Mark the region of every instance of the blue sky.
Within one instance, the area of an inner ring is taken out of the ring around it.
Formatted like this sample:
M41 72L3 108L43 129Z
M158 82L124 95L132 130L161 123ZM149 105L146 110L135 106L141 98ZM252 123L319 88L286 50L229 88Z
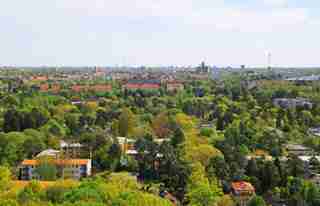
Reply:
M35 66L71 66L93 65L102 66L125 65L195 65L204 59L208 64L222 66L237 66L243 64L250 66L266 66L266 53L271 52L273 65L282 66L320 66L320 40L320 1L316 0L168 0L25 0L3 0L0 5L0 65Z

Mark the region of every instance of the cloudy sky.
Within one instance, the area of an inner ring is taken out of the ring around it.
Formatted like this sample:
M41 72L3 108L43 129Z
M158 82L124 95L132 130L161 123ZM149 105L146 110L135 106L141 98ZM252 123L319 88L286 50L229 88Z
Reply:
M35 66L48 65L57 66L68 65L72 66L91 65L106 66L111 65L194 65L203 60L212 65L223 66L236 66L243 64L250 66L266 66L266 53L271 52L273 65L284 66L320 66L320 0L314 0L1 0L0 7L0 65Z

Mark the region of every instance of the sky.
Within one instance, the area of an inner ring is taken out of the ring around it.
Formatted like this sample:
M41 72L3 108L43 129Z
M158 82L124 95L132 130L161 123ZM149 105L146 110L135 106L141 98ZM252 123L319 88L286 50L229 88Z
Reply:
M203 61L210 65L223 66L238 66L243 64L249 66L267 66L267 54L271 53L271 65L276 66L320 66L320 0L314 0L143 0L2 0L0 4L0 65L13 66L101 66L144 65L148 66L173 65L183 66L196 65Z

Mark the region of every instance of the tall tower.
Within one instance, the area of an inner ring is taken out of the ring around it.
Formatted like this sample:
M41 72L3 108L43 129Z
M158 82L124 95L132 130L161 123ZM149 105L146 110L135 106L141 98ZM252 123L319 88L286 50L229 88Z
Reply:
M273 69L271 67L271 59L272 55L271 57L271 52L267 52L267 66L268 70L269 70Z

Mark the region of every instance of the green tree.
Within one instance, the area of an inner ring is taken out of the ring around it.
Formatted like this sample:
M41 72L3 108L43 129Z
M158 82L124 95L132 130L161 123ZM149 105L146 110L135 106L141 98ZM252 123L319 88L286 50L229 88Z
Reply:
M4 115L4 131L6 132L17 131L21 131L23 127L23 114L15 109L9 109Z
M42 191L40 183L36 181L30 181L27 186L23 188L24 189L20 191L17 196L18 202L22 204L30 203L34 201L39 201L43 191Z
M157 137L162 138L167 138L170 132L170 127L169 118L167 112L163 112L156 116L152 122L152 128L155 133Z
M218 186L217 181L211 181L210 183L205 174L205 169L200 163L196 163L193 167L191 177L190 175L189 180L188 191L187 196L190 202L189 205L209 206L213 206L217 204L219 198L222 194L222 189Z
M266 204L263 198L259 196L257 196L253 197L248 203L247 206L266 206Z
M11 173L9 169L10 168L8 168L4 166L0 166L0 191L6 190L8 187L11 180Z
M40 180L51 181L56 180L57 176L57 169L55 165L51 160L47 159L40 159L38 164L34 172L38 175Z
M304 164L303 161L296 156L290 156L288 160L286 166L287 174L288 174L295 177L303 177L305 172L304 168Z
M133 131L135 123L135 119L134 115L129 108L124 108L119 118L119 132L120 136L124 137L128 137L129 133L130 135L132 131Z
M39 153L46 148L45 139L44 135L40 132L36 130L32 129L28 129L24 131L24 133L27 137L22 146L23 148L23 150L27 158L31 158L35 156L35 155Z
M229 165L228 165L223 157L224 156L217 156L210 159L209 164L206 169L208 174L209 178L214 178L216 177L221 180L229 180L230 178L230 170Z
M185 141L185 136L183 130L179 127L175 129L172 137L171 138L171 143L174 147L178 147L177 146Z

